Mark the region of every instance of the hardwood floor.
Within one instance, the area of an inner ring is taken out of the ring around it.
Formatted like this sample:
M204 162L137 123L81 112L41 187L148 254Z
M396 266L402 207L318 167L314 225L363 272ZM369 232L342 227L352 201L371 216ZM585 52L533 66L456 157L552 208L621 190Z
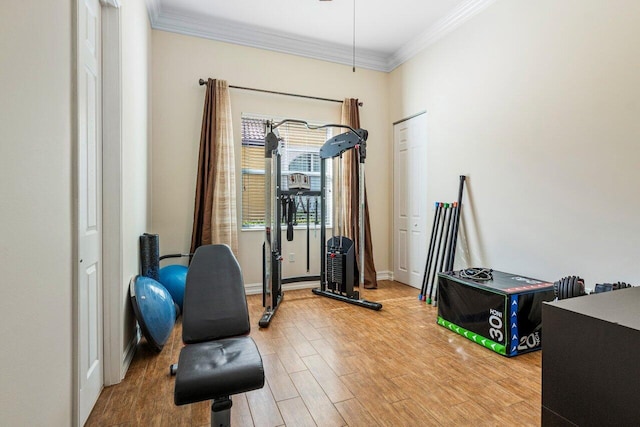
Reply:
M261 351L267 382L263 389L233 396L232 423L236 426L468 426L540 425L541 353L535 352L507 359L436 325L437 309L417 300L418 290L395 282L382 281L378 290L363 290L363 298L383 303L383 309L377 312L312 294L309 289L285 292L285 298L269 328L260 330L256 324L262 313L261 295L248 295L253 337ZM125 379L120 384L104 389L86 425L93 426L210 426L210 402L177 407L173 402L174 378L169 376L169 365L177 361L181 345L181 328L178 324L161 354L153 353L142 340Z

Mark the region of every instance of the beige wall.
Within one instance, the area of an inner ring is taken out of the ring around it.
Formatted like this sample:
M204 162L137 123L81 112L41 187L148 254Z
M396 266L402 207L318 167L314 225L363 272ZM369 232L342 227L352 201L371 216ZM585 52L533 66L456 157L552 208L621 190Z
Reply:
M122 89L123 93L122 112L122 218L123 274L121 286L123 286L123 353L127 351L127 347L135 335L135 322L129 301L129 279L140 272L138 236L148 230L150 221L150 175L151 103L150 77L151 49L151 30L145 3L141 1L124 2L121 9L122 37Z
M464 219L468 258L459 257L459 265L484 265L552 280L566 274L581 274L590 283L618 280L640 283L637 264L640 229L640 205L634 180L639 159L640 61L640 11L635 1L543 1L502 0L389 75L317 61L150 30L142 2L125 2L123 9L123 289L125 296L129 277L138 271L137 235L147 230L160 233L163 253L188 250L191 227L195 168L204 90L196 84L199 77L221 77L233 84L336 98L357 97L363 100L362 123L370 131L368 181L377 270L391 270L391 148L389 123L426 108L429 122L428 202L455 197L459 173L469 175ZM3 423L14 425L70 425L72 416L72 65L71 3L7 2L0 17L0 94L0 247L2 342L11 344L0 353L0 365L6 368L0 382L0 412ZM243 111L333 121L339 117L338 105L232 91L235 121ZM241 232L241 259L247 283L259 283L261 233ZM148 153L150 104L153 108L153 154ZM130 337L132 322L125 298L125 344ZM295 246L297 258L296 268L303 266L304 251ZM153 92L146 77L153 69ZM153 191L153 203L149 206L148 187ZM154 58L149 67L150 47Z
M640 156L640 81L640 8L635 0L537 1L501 0L390 74L391 120L395 120L426 108L429 125L427 201L455 198L459 173L469 176L463 216L470 254L466 259L459 258L458 266L483 266L553 280L569 274L581 274L591 288L597 282L621 280L640 283L639 257L640 229L637 175Z
M361 111L361 123L369 132L367 175L375 260L378 271L390 270L390 251L389 230L391 171L391 146L389 136L387 74L365 70L354 73L346 66L153 30L153 185L152 230L160 235L161 253L187 252L189 248L193 216L193 203L202 112L205 89L198 85L198 79L207 77L225 79L232 85L251 87L338 99L357 97L365 103ZM236 148L236 170L240 172L240 119L242 112L268 114L334 123L340 119L340 104L248 92L231 89ZM261 282L261 250L263 235L259 232L240 232L239 259L247 285ZM284 253L295 252L296 263L285 261L284 276L306 274L304 232L298 232L292 246L289 242L283 244ZM312 234L312 247L317 255L320 242ZM238 179L238 205L240 210L240 179Z
M71 164L72 144L71 98L72 94L72 37L71 2L45 2L29 0L18 2L3 2L0 18L0 97L0 288L0 310L2 314L0 364L3 368L0 383L0 425L70 425L72 417L72 184Z

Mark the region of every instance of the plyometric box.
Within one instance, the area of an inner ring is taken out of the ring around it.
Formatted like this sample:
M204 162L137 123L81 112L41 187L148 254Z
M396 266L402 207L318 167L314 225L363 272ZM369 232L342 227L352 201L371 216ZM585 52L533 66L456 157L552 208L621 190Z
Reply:
M437 323L491 350L508 357L540 349L542 338L542 302L554 300L553 284L532 278L496 271L492 271L492 280L480 281L462 277L459 271L438 274L438 316Z

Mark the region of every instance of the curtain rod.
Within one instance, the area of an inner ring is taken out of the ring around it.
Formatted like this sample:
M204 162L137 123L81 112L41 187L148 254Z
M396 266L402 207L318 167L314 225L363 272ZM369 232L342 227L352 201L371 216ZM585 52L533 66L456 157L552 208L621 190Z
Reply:
M266 93L296 97L330 102L343 103L343 101L339 100L326 98L303 95L297 94L259 89L244 87L239 86L229 85L230 88ZM208 82L203 79L199 79L199 83L201 86L206 84ZM363 102L358 102L358 106L363 106Z

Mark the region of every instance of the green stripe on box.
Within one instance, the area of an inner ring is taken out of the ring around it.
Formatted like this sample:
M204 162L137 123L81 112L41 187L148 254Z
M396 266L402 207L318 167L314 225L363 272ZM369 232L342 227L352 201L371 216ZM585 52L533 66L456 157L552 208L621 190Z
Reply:
M449 329L454 332L470 340L502 355L506 355L506 348L504 345L497 343L478 334L465 329L454 324L438 316L437 323L442 326Z

